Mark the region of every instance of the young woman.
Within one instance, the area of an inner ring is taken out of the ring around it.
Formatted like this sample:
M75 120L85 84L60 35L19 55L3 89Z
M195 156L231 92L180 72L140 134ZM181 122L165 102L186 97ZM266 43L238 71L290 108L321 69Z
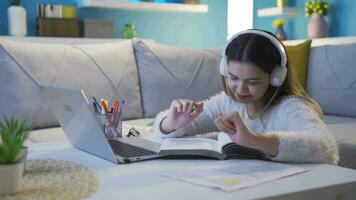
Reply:
M177 137L218 131L228 133L233 142L243 146L259 150L265 153L273 160L287 162L319 162L337 164L339 159L337 144L332 134L327 128L322 119L324 114L318 104L308 96L291 69L287 67L287 57L283 44L269 32L254 29L238 33L229 40L222 52L222 59L220 65L220 72L223 77L225 91L202 102L195 102L191 100L183 99L173 100L169 109L158 114L155 123L155 134L161 137Z

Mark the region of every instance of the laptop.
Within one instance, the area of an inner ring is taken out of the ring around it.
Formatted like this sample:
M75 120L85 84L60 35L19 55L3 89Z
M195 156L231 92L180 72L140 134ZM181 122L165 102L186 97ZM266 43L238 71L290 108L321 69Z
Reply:
M112 138L108 139L105 135L104 131L91 107L87 97L82 89L66 88L42 85L41 88L47 104L51 109L54 115L64 130L65 133L72 146L76 148L105 159L117 163L127 163L151 159L161 157L159 154L160 143L137 137L119 138Z

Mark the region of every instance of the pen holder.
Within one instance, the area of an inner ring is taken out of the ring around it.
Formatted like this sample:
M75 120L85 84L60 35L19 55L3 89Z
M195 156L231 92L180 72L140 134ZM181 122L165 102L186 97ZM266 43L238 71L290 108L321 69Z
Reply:
M101 126L103 131L105 134L107 138L115 138L122 137L122 123L120 115L118 113L116 114L111 113L108 113L104 114L96 114L96 116Z

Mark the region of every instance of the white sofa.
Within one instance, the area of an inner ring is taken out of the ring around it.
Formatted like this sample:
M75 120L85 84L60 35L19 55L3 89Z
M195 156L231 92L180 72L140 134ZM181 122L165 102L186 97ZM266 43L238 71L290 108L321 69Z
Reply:
M163 109L167 108L172 99L179 98L202 99L215 94L221 90L220 79L217 68L220 57L219 49L186 49L163 45L150 41L138 40L83 39L45 38L22 38L0 37L0 113L4 116L15 116L29 119L34 129L31 134L30 142L41 142L65 139L63 131L45 103L45 99L41 95L39 84L46 84L82 88L88 95L103 98L113 97L126 99L127 104L124 114L123 133L133 126L143 131L152 131L151 123L156 113ZM341 149L341 158L340 165L356 169L356 104L356 70L353 66L356 60L356 37L346 37L344 38L329 38L313 40L312 46L309 58L308 83L308 92L320 103L326 114L325 120L329 128L334 132ZM286 44L298 43L300 41L290 41Z

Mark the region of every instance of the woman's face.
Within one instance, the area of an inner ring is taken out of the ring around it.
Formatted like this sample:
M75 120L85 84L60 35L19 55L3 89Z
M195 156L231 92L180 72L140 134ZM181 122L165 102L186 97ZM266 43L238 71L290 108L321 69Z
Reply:
M227 80L228 86L233 93L236 99L241 102L247 104L254 103L260 100L263 100L264 95L269 87L270 78L269 74L258 68L255 64L248 62L229 61L227 69Z

